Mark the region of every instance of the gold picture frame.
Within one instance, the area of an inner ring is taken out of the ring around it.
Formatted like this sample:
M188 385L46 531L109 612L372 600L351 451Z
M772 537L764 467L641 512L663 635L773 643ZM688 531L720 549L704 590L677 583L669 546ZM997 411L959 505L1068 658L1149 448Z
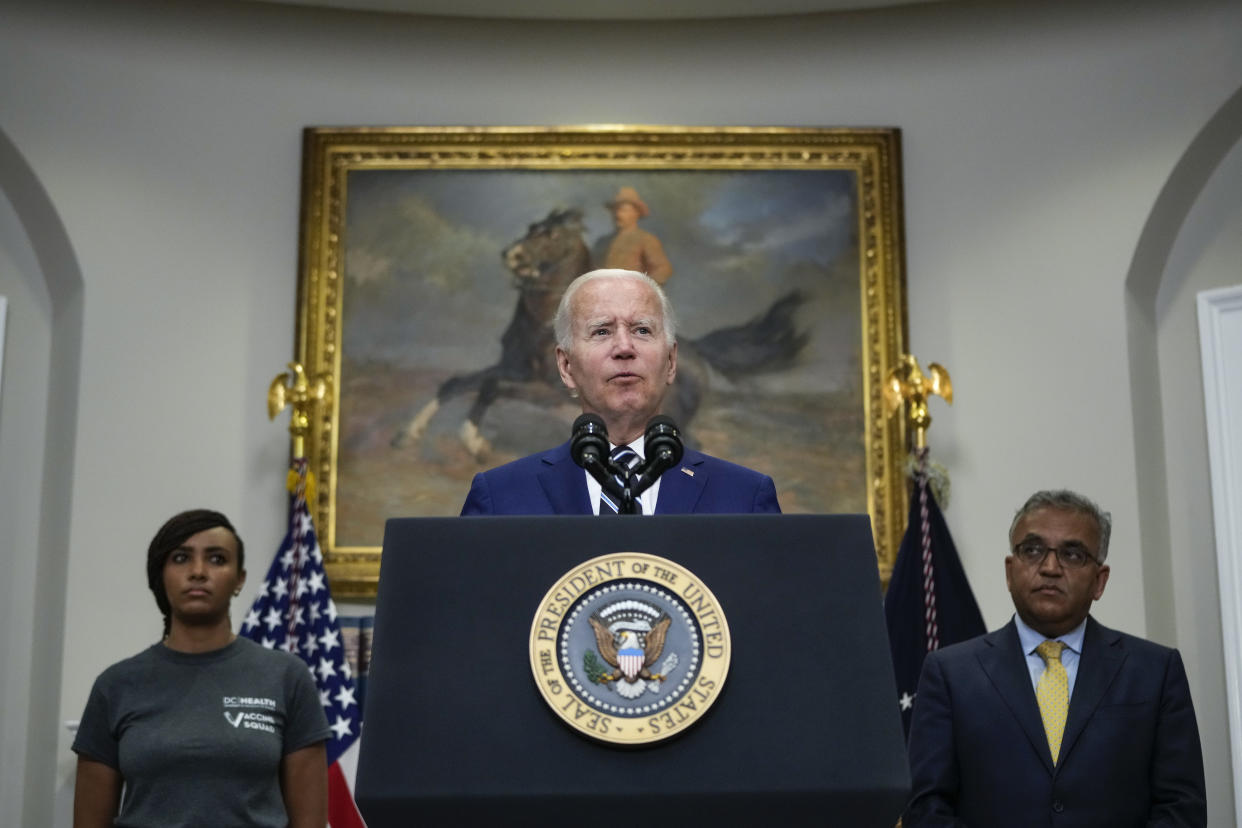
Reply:
M773 474L785 512L868 511L872 519L881 576L888 578L904 528L906 433L901 417L886 417L882 401L883 380L907 345L899 130L759 127L584 126L580 127L415 127L309 128L305 129L296 354L309 376L327 379L330 399L311 414L305 452L320 485L312 508L335 597L372 597L377 587L383 522L388 517L457 514L473 473L566 439L574 405L545 376L543 347L516 360L539 363L516 381L511 373L479 393L481 369L515 361L508 349L524 294L508 242L537 232L570 230L606 250L612 206L628 191L643 205L641 226L662 242L674 270L665 287L679 313L682 362L697 341L710 359L723 331L780 318L792 328L783 341L790 351L779 365L742 376L705 366L699 373L701 407L686 432L704 450Z

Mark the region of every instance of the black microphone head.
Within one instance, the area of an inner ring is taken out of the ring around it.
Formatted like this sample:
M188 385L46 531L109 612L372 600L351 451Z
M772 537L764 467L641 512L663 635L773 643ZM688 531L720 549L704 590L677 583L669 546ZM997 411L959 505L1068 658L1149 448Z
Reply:
M572 433L576 435L579 431L589 427L606 435L607 433L606 425L602 418L598 414L592 413L583 413L576 418L572 426Z
M573 422L570 449L571 457L578 466L585 467L588 463L598 462L609 454L609 444L605 422L599 415L591 413L583 413Z
M670 416L663 414L657 414L650 419L646 427L646 433L650 434L654 430L658 429L662 430L671 429L674 433L679 431L674 421Z
M670 454L663 460L669 466L679 463L685 451L679 430L672 418L662 414L653 417L649 421L645 431L645 453L649 458L654 457L666 451Z

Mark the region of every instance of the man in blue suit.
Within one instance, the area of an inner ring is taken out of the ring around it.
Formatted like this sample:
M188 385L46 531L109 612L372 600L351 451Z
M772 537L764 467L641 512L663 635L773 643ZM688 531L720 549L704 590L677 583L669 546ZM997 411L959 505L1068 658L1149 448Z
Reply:
M1178 651L1103 627L1088 615L1091 604L1102 596L1110 573L1106 560L1111 524L1109 516L1088 499L1069 491L1043 491L1031 496L1011 524L1006 580L1017 615L1002 629L928 654L920 680L909 737L912 795L903 826L1059 826L1206 826L1207 819L1200 739L1185 672Z
M660 285L642 273L624 270L596 270L579 277L565 290L555 317L556 357L561 380L580 400L582 411L603 418L612 447L628 446L642 458L646 423L657 414L676 375L676 320L672 309ZM462 515L598 514L601 506L601 485L572 461L568 443L476 475L462 510ZM637 498L643 514L780 512L775 490L770 476L687 449L679 465L668 470Z

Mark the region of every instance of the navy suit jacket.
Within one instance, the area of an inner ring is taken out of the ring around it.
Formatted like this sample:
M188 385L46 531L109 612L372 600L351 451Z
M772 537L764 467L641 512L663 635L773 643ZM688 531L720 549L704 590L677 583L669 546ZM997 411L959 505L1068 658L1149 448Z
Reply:
M594 509L589 500L584 470L572 461L567 442L551 450L525 457L475 476L461 515L559 515L594 514ZM774 485L770 477L747 468L687 449L680 463L662 474L655 514L780 512Z
M1029 673L1013 621L999 630L928 654L920 679L908 741L913 797L903 820L905 828L925 826L1058 826L1203 826L1207 824L1204 780L1200 741L1185 671L1178 651L1103 627L1089 617L1059 759L1054 767Z

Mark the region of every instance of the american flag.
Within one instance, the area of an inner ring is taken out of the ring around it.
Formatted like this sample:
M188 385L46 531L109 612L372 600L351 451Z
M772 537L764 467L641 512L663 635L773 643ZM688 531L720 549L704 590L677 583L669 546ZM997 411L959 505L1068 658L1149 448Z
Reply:
M299 656L311 669L332 734L327 743L329 822L332 828L365 828L352 795L352 772L356 767L362 717L356 699L356 686L343 646L336 608L331 598L321 552L306 501L308 474L306 459L297 459L290 475L293 491L288 531L269 569L264 584L242 624L241 634L268 648L278 648Z

